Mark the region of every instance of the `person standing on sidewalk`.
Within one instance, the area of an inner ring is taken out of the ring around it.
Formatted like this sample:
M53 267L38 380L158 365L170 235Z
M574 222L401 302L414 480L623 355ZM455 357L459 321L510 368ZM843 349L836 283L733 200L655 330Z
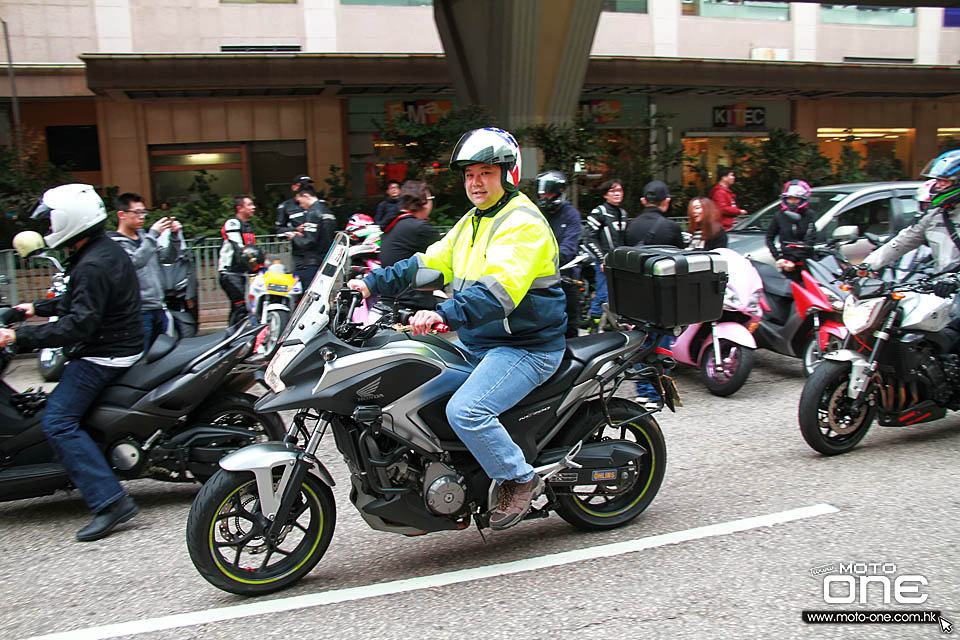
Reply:
M588 236L586 246L594 260L595 280L595 295L590 307L591 331L597 331L603 312L602 304L608 302L607 284L603 268L603 261L607 253L615 248L626 244L626 231L629 215L620 205L625 197L622 181L614 178L601 184L599 190L603 195L604 201L590 212L586 219Z
M116 526L137 515L138 507L123 489L100 448L80 425L81 419L103 388L117 379L140 358L143 347L143 330L140 313L140 289L135 268L123 249L105 235L106 211L103 201L90 185L68 184L46 191L33 215L34 219L49 216L51 232L43 238L50 249L64 248L68 251L66 292L55 298L17 305L29 317L59 316L57 322L23 325L16 330L0 329L0 349L16 342L23 348L64 347L68 360L60 381L47 400L42 418L42 430L71 481L77 487L94 516L91 522L76 533L77 540L83 542L97 540L110 534Z
M119 243L130 257L136 269L140 285L141 315L144 332L144 354L148 351L154 339L166 330L166 315L164 311L164 288L161 261L169 263L175 261L179 252L179 244L174 242L172 237L180 232L181 224L173 218L162 217L153 224L147 233L142 230L145 218L148 214L142 196L134 193L123 193L114 200L118 222L116 231L107 232L108 237ZM159 248L158 241L163 233L168 230L171 236L166 246Z
M306 186L297 191L295 198L303 211L302 223L295 230L286 232L286 236L290 238L292 246L291 250L295 273L300 280L302 286L305 290L310 284L324 260L336 234L336 218L319 198L313 188Z
M258 266L254 257L255 233L250 220L255 213L256 209L253 199L247 194L234 198L235 214L226 220L221 229L222 243L219 255L218 268L220 284L231 304L228 320L228 326L234 326L247 320L249 315L245 301L246 285L249 274Z
M737 178L733 168L720 165L718 169L718 183L711 190L709 196L720 211L722 227L726 231L730 230L738 217L747 214L746 210L740 208L736 203L736 197L731 188Z

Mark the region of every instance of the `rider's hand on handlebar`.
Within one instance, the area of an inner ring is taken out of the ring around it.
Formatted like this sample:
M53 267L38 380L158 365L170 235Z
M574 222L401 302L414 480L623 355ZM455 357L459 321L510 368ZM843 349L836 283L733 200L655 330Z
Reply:
M16 335L14 330L13 329L0 329L0 348L4 348L12 344L16 341Z
M777 268L783 271L793 271L796 265L795 262L782 258L777 260L776 264Z
M367 286L362 280L358 279L354 279L347 282L347 287L361 292L364 299L368 298L372 294Z
M27 318L33 317L35 315L35 311L33 303L22 303L14 306L14 308L22 310L24 313L24 317Z
M439 324L444 322L443 317L434 311L426 310L420 310L410 318L411 333L415 336L428 334L435 324Z
M949 275L938 278L933 282L933 293L938 296L944 298L950 297L954 293L960 288L960 284L957 280L955 275Z

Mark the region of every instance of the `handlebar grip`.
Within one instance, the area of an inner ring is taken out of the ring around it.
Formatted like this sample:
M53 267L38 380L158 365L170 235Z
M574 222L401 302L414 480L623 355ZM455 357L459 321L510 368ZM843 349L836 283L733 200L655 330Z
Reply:
M443 323L438 323L433 325L432 329L438 333L448 333L450 330L449 326Z

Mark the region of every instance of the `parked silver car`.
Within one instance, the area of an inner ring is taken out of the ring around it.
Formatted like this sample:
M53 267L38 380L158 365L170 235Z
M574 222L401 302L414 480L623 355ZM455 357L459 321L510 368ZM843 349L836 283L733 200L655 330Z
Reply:
M814 214L819 240L826 241L838 226L855 225L861 234L867 232L875 234L884 240L912 223L919 211L915 190L922 182L905 181L830 185L812 188L809 206ZM775 214L781 207L778 200L739 220L728 233L728 248L755 260L771 264L775 262L765 244L766 233ZM840 248L853 264L861 261L875 248L865 238Z

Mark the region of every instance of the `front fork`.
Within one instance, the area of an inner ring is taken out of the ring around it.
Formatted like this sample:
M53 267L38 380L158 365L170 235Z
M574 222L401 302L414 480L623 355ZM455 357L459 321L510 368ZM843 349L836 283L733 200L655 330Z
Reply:
M853 401L852 410L860 410L867 398L865 392L869 386L870 381L879 367L877 360L881 349L891 336L890 331L896 319L896 313L889 314L882 327L874 333L875 341L869 357L865 359L852 361L850 379L848 386L848 395Z

